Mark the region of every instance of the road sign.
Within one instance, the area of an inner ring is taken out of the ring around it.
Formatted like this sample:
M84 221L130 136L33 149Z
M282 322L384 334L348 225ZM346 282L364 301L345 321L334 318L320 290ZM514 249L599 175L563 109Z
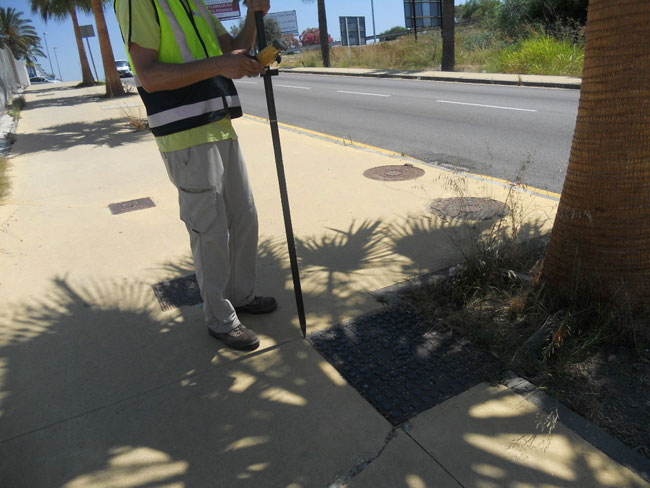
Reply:
M79 26L80 34L81 32L81 37L84 38L95 37L94 29L92 24L90 25L85 25Z
M231 0L206 0L205 2L211 13L221 21L237 19L241 17L241 13L239 3Z
M414 25L414 20L415 18L417 28L425 28L441 27L441 0L404 0L405 17L406 27L412 29Z
M283 34L288 34L299 35L299 33L296 10L291 11L273 12L269 12L266 16L276 20L279 24L281 28Z
M339 17L341 30L341 41L343 46L360 45L366 45L366 38L365 17L349 17Z

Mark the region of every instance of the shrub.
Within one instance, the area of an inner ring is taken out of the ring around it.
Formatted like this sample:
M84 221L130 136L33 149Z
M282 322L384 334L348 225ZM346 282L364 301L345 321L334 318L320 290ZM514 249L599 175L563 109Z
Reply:
M282 38L282 30L277 20L276 20L268 16L264 18L264 26L265 36L267 43L271 43L274 40L278 40ZM242 18L238 24L232 26L230 30L231 36L236 37L240 33L243 28L245 22Z
M586 24L588 0L505 0L498 10L496 19L498 28L506 35L516 39L522 38L532 31L530 27L540 28L547 32L553 32L560 26L582 25Z
M316 45L320 44L320 33L318 28L307 28L300 34L299 38L302 45ZM330 43L334 42L332 36L328 34L328 42Z
M532 42L524 43L513 43L502 38L497 31L488 29L481 25L460 26L456 30L456 66L458 71L485 72L504 72L522 74L550 74L580 76L584 54L583 43L574 44L568 35L562 40L558 40L540 30L530 30L526 35ZM439 31L431 31L418 37L418 43L409 35L390 42L383 42L349 49L345 47L333 47L330 52L332 66L344 68L351 67L357 68L419 70L440 68L442 45ZM302 54L283 61L285 66L321 67L322 63L320 52L316 50L303 50Z
M26 103L25 98L21 96L13 99L10 107L7 112L12 118L16 120L20 119L20 112L24 107Z
M397 39L403 35L408 32L408 29L402 26L395 26L379 34L379 38L383 41L389 41Z
M295 48L300 47L300 41L292 34L285 34L282 36L282 40L284 41L288 48Z
M501 6L501 0L467 0L465 3L456 7L456 15L461 23L485 23L495 19Z
M7 162L6 158L2 155L0 155L0 200L7 196L9 189L9 183L8 179L6 175L7 166Z
M581 76L584 59L584 48L567 40L560 40L548 35L541 35L533 38L524 40L505 49L500 56L497 63L500 72L509 73L518 73Z

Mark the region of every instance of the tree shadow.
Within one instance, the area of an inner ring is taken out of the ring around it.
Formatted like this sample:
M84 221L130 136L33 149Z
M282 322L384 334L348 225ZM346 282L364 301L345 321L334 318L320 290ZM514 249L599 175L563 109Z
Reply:
M297 325L288 322L262 331L277 344L248 354L227 350L206 333L201 310L193 306L162 312L148 283L131 280L89 280L78 284L61 275L52 281L52 290L44 297L29 299L0 318L12 326L4 329L0 368L0 476L8 486L127 486L152 487L176 483L188 487L211 486L210 479L220 486L325 486L337 477L331 466L347 469L351 459L380 445L389 427L379 416L367 418L369 410L353 390L335 389L336 381L322 369L323 360L302 340ZM292 299L284 239L262 239L258 251L258 276L269 288L281 295L281 305ZM190 255L148 270L154 274L174 277L194 272ZM332 456L325 469L314 453L302 452L300 439L308 436L318 438L317 445ZM339 410L319 399L325 390L341 401ZM332 427L344 418L356 425L351 436L349 427L332 432ZM361 425L374 425L372 435L362 430ZM290 459L297 461L287 470ZM307 300L315 298L307 291Z
M477 221L471 221L458 219L446 220L433 215L413 215L395 223L385 232L391 243L391 252L409 259L409 263L403 266L404 273L418 275L439 269L449 262L459 263L481 252L488 252L487 247L492 246L495 250L505 245L526 243L543 235L545 222L538 219L525 221L517 225L516 238L513 238L512 228L500 219L492 219Z
M509 389L482 384L470 391L452 399L435 410L436 418L426 412L413 420L413 437L418 441L465 486L556 486L581 488L628 487L640 488L647 486L645 482L595 449L577 435L558 423L550 431L544 423L547 413L538 410L522 396ZM468 464L462 460L472 460Z
M337 323L343 318L348 316L348 311L363 307L363 303L373 299L369 296L350 294L351 285L362 276L366 270L380 267L382 262L390 258L389 251L384 242L380 229L382 224L380 220L372 221L366 220L358 224L353 220L347 230L327 228L330 232L317 237L313 236L296 240L301 274L307 281L318 282L324 277L326 282L319 285L317 295L328 297L328 300L309 300L310 310L327 317L331 326ZM332 304L344 302L347 306L333 309Z
M122 486L153 487L174 484L190 487L219 486L327 486L339 474L331 470L354 467L357 457L380 447L389 428L353 391L336 387L321 358L300 339L297 326L290 340L278 327L264 332L278 338L277 345L245 355L222 348L205 331L200 310L193 306L162 313L148 283L121 279L74 282L62 275L53 279L51 292L39 298L28 298L9 312L0 312L0 319L12 326L3 328L3 346L0 356L0 476L8 486ZM306 273L321 271L330 276L329 291L336 295L336 286L347 286L350 275L391 262L391 245L385 239L391 228L398 248L405 253L414 252L415 244L408 232L420 233L420 226L382 227L381 221L364 221L300 242L301 261ZM284 239L261 239L258 263L261 281L288 300L292 297ZM190 256L154 268L164 275L186 275L193 270ZM538 468L527 468L528 472L514 469L505 480L526 483ZM326 310L333 324L350 305L343 303L340 310ZM304 438L310 438L309 446L318 445L318 451L304 450ZM420 238L430 242L435 234L422 232ZM315 292L307 291L307 301L316 302ZM408 339L417 345L417 337Z
M12 154L17 155L23 155L46 151L62 151L76 146L83 145L117 147L138 142L150 136L149 131L136 131L128 127L124 119L113 118L90 122L79 122L67 123L43 128L34 133L19 133L16 137L16 142L12 148Z
M32 85L27 89L25 93L30 94L37 93L35 94L64 92L76 90L81 89L78 87L73 85L71 86L61 86L58 84L44 84L42 85Z
M296 455L296 418L308 417L323 425L311 424L297 429L303 435L318 435L325 443L336 414L325 405L313 405L313 388L332 388L331 381L313 364L319 360L299 338L280 347L245 355L219 350L200 323L193 323L191 307L173 314L159 315L146 284L93 281L78 287L61 276L54 281L51 295L26 305L11 318L19 326L3 347L2 436L0 443L0 472L5 486L125 486L154 487L176 483L188 487L221 486L264 486L269 477L283 487L297 482L309 487L325 484L324 473L313 467L286 469L285 461Z
M95 94L83 94L85 95L65 96L57 98L39 98L39 96L34 97L28 102L27 102L22 110L25 112L33 111L42 108L54 108L71 107L82 104L95 103L102 101L101 95ZM46 96L44 93L40 96Z

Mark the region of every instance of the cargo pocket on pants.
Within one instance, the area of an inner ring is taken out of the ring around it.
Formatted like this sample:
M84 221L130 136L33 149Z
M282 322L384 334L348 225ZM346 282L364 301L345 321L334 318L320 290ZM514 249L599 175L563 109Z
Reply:
M179 195L180 217L186 225L194 231L199 233L203 233L209 230L217 221L219 214L218 208L217 193L215 189L210 189L203 191L190 191L179 189Z

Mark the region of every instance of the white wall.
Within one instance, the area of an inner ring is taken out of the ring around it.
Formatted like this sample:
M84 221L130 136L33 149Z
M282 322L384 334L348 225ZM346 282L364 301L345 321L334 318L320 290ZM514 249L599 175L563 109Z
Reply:
M15 92L21 87L25 87L29 85L29 80L26 69L25 62L21 61L15 60L11 52L8 48L0 48L0 115L4 113L6 107L11 101Z

